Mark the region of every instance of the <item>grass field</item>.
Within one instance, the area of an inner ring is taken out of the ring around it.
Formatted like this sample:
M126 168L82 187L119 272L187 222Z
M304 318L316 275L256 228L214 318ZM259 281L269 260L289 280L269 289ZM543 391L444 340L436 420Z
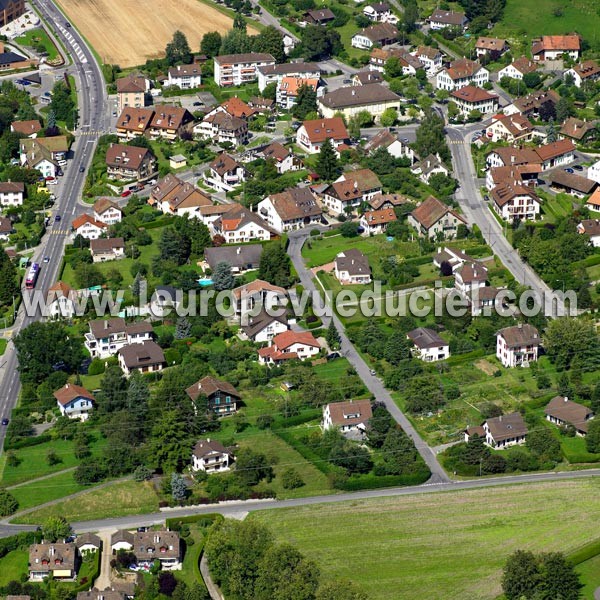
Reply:
M7 340L2 338L1 340L0 338L0 357L5 352L7 345L8 341Z
M19 510L23 510L32 507L78 492L86 488L76 483L73 478L73 470L65 473L61 473L49 478L37 482L33 482L10 490L10 492L19 502Z
M593 598L593 594L596 588L600 587L600 555L597 556L582 563L576 567L576 570L579 575L584 586L581 591L581 597L587 600Z
M51 61L57 58L58 52L54 44L51 40L46 32L41 28L37 28L28 31L13 40L18 44L29 47L36 47L39 45L43 45L47 55L47 59Z
M149 0L142 5L134 0L115 2L108 0L98 0L94 2L87 2L83 0L61 0L61 7L94 48L104 63L129 67L143 64L147 59L162 57L166 46L176 30L181 30L187 37L192 49L197 49L199 41L204 33L215 30L224 33L232 27L232 19L215 8L193 0ZM256 31L248 28L249 34Z
M27 567L29 558L27 550L15 550L0 559L0 586L5 586L12 580L20 581L23 574L27 575Z
M586 479L465 491L320 505L253 513L250 518L267 524L281 541L290 542L319 565L325 577L349 579L359 583L372 600L393 598L409 599L426 597L430 600L456 598L463 600L492 599L499 595L501 570L507 556L516 549L522 548L537 551L569 551L597 537L597 529L592 525L600 518L599 481Z

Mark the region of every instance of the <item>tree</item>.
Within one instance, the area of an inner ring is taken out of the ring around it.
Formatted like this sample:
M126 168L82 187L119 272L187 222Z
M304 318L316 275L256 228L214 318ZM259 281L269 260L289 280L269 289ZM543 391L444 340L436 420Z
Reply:
M65 81L61 80L56 82L53 88L52 98L48 108L54 112L56 120L65 122L68 129L73 129L77 118L77 110L75 102L70 90Z
M541 582L538 594L539 598L559 598L562 600L577 600L580 596L580 589L583 587L573 564L565 558L564 554L557 552L543 554L541 557Z
M416 132L416 140L414 146L416 153L420 156L427 156L430 154L438 154L443 162L448 162L450 159L450 152L446 143L446 139L444 129L444 120L436 113L431 111L426 114Z
M51 516L46 519L42 526L42 533L43 537L46 542L57 542L58 540L62 540L68 537L72 531L71 527L64 517L60 516Z
M586 436L586 447L589 452L594 453L600 453L600 419L596 418L589 422L588 432Z
M386 76L393 79L399 77L403 74L403 68L399 58L396 56L392 56L385 61L384 69Z
M13 298L17 298L20 292L18 280L18 274L16 265L11 261L0 243L0 306L8 306L13 302Z
M544 346L547 353L552 361L559 370L568 370L574 360L580 361L585 370L594 370L600 360L600 347L598 335L592 322L582 319L562 317L550 321L545 331Z
M170 597L173 593L178 585L178 582L173 573L169 571L161 571L158 575L158 582L159 592L164 595Z
M561 97L557 103L555 108L556 112L556 120L558 123L562 123L571 115L573 111L569 101L565 98Z
M180 410L165 410L157 420L152 430L149 455L153 460L154 466L164 472L173 471L180 472L184 465L188 463L193 440L191 435L181 427Z
M262 92L262 97L268 99L270 99L274 101L276 100L277 90L277 82L272 82L268 84L265 87Z
M308 113L317 111L317 97L316 90L307 85L304 84L299 87L296 102L292 109L292 113L295 118L301 120L305 120Z
M245 31L238 29L232 29L224 36L219 54L228 54L247 53L252 51L252 41Z
M336 155L336 152L330 139L327 139L322 145L319 154L315 170L322 180L333 180L337 178L343 170Z
M402 361L410 358L410 345L404 333L400 332L395 332L386 340L384 351L384 357L391 365L397 365Z
M163 229L158 245L161 259L168 261L173 261L179 265L184 264L189 255L190 247L189 245L181 234L173 228L168 227Z
M557 141L557 129L553 118L550 118L547 128L547 142L550 143Z
M285 62L286 57L285 53L282 33L278 29L273 26L268 26L259 33L259 34L252 37L253 49L254 52L267 53L272 55L275 59L277 63L281 63Z
M354 582L348 581L329 581L322 584L318 589L314 600L368 600L368 597L365 592L358 587Z
M522 81L527 87L532 89L538 87L541 82L541 77L539 73L534 71L530 73L526 73L523 77Z
M416 24L419 19L419 12L416 0L410 0L404 4L404 10L402 18L403 30L407 33L413 32L416 28Z
M351 221L346 221L340 226L339 230L341 235L346 238L352 238L358 236L358 223Z
M229 290L233 289L235 286L235 279L232 273L231 265L225 261L217 263L212 277L214 289L218 291Z
M185 499L188 493L188 489L185 481L183 477L177 472L172 473L170 481L171 493L173 500L177 501L181 501Z
M165 56L167 63L171 66L178 64L189 64L192 60L192 53L186 37L179 29L173 35L172 41L166 45Z
M244 17L241 13L238 12L235 16L233 21L233 25L232 26L234 30L238 30L243 32L246 33L247 29L246 21Z
M132 293L135 298L139 298L142 292L143 288L146 284L146 280L142 276L139 270L136 274L132 283Z
M341 342L341 338L333 320L331 318L327 331L326 336L326 340L331 350L339 348L340 342Z
M175 339L184 339L190 336L191 330L191 324L186 317L181 317L177 319L176 326L175 334L174 335Z
M103 413L112 413L126 408L126 399L127 382L120 367L116 363L108 366L101 380L100 385L101 392L98 393L98 410Z
M291 267L291 261L280 242L276 241L265 245L259 263L258 277L274 285L286 288L292 284Z
M340 50L342 46L339 33L335 30L317 26L309 25L303 29L301 36L301 44L298 52L305 58L309 60L317 60L329 58Z
M244 485L251 486L255 485L263 479L271 481L274 475L273 469L265 455L247 448L241 448L236 457L236 466L235 475Z
M4 517L8 516L12 514L17 510L18 506L18 502L14 496L4 489L0 489L0 516Z
M97 461L85 461L80 464L75 471L73 477L76 482L80 485L90 485L101 481L105 475L105 471Z
M281 474L281 480L283 488L289 490L298 488L303 486L304 482L301 476L295 468L291 467L284 470Z
M518 550L509 556L503 569L502 584L503 592L508 600L520 600L522 597L528 599L533 597L539 583L540 579L538 564L535 555L531 552Z
M203 54L210 58L217 56L219 52L222 43L222 39L221 34L217 31L212 31L204 34L201 41L200 49Z
M396 109L392 108L388 108L381 114L380 119L380 123L382 127L391 127L396 123L398 116Z

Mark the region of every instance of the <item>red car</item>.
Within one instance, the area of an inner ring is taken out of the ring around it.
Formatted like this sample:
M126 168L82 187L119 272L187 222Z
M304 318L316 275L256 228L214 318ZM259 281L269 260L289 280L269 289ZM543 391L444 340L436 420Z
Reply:
M121 197L125 198L131 195L132 194L131 190L125 190L121 195Z

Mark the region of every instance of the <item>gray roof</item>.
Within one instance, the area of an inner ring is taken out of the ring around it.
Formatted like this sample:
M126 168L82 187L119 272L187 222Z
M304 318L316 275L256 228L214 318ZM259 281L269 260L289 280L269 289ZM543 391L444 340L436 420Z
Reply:
M504 339L508 347L512 348L531 345L540 345L540 338L538 330L534 327L528 324L520 324L518 325L504 328L498 331L496 335L501 335Z
M263 248L261 244L247 244L249 245L230 246L210 247L205 249L205 258L211 269L215 269L216 265L222 262L228 263L232 268L243 269L258 268Z
M373 104L380 102L389 102L400 101L400 97L389 89L378 83L373 84L348 87L343 87L324 95L319 101L322 105L333 109Z
M287 326L287 315L276 316L272 316L263 311L262 311L257 315L248 318L248 324L240 326L245 334L251 339L271 323L277 321Z
M520 413L515 412L486 420L489 430L489 431L495 442L497 442L512 438L526 436L528 432L527 427Z
M26 61L28 59L14 52L10 51L8 52L0 53L0 65L5 65L13 63L18 62Z
M433 348L444 346L448 346L448 342L444 340L434 331L432 329L420 327L407 333L407 337L420 349Z
M125 530L119 530L111 535L111 546L116 544L122 542L128 543L129 545L133 546L133 533L129 531Z
M348 272L349 276L356 275L370 275L371 271L367 257L358 249L349 249L338 254L335 259L336 269L341 272Z
M93 545L97 547L97 548L101 548L102 544L102 540L96 535L92 533L85 533L78 536L75 541L77 548L80 548L85 545Z
M320 72L321 70L319 66L315 63L283 63L285 64L267 65L258 68L258 70L265 75L288 75L296 73L300 74L305 73Z
M128 369L144 367L150 365L164 364L165 360L164 354L161 348L153 341L146 341L144 342L131 344L123 347L118 352L123 358L125 365Z

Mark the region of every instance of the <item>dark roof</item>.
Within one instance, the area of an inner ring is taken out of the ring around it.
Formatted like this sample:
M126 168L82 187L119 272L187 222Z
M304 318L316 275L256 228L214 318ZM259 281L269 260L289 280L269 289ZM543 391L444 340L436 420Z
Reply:
M369 264L368 259L360 250L352 248L339 253L335 259L336 269L341 272L348 272L349 276L356 275L371 275L371 270Z
M465 222L464 218L459 215L454 211L433 196L429 196L426 200L419 205L415 210L411 212L411 216L424 227L429 229L436 223L445 216L450 213L464 223Z
M331 10L326 8L327 9L312 9L305 12L305 16L309 16L313 20L317 22L321 22L326 21L333 20L335 19L335 15Z
M143 532L134 532L133 551L139 561L150 561L162 558L180 558L180 538L178 533L173 531L163 530L158 531L151 530Z
M92 254L99 253L105 253L110 252L118 248L124 248L125 246L124 239L120 237L118 238L101 238L90 240L90 250Z
M537 329L529 324L519 324L519 325L507 327L502 329L497 332L497 335L501 335L505 340L508 347L512 348L531 345L539 345L540 341L539 333Z
M149 365L163 364L165 360L164 354L161 348L153 341L148 340L142 343L138 343L130 344L120 349L118 352L123 358L125 365L128 369L133 369Z
M594 414L590 408L570 400L566 397L560 396L555 396L544 409L545 414L555 418L564 422L570 423L582 431L587 432L587 422Z
M362 71L355 74L352 78L359 81L363 85L371 84L376 83L381 83L383 80L382 74L378 71L369 70L367 71Z
M398 28L390 23L384 22L382 23L378 23L365 28L355 34L355 35L361 35L366 37L374 43L382 42L387 40L394 39L398 36Z
M217 440L205 439L203 440L199 440L195 445L193 449L193 456L198 458L202 458L216 454L228 454L227 450L222 443Z
M124 600L125 596L125 593L121 591L108 589L101 591L95 588L91 589L93 590L78 592L77 596L77 600Z
M428 20L431 22L437 22L457 26L463 25L467 20L466 16L464 13L445 10L437 8L431 15Z
M83 387L72 383L66 383L63 387L53 393L54 396L59 403L64 407L74 400L81 397L87 399L94 400L94 396L89 391Z
M391 102L400 101L400 97L389 89L378 83L373 84L347 87L343 87L324 95L319 101L324 106L333 109L372 104L382 102Z
M31 545L29 549L29 567L30 571L43 572L50 572L56 570L68 570L73 571L75 568L75 562L77 550L75 543L41 543Z
M271 54L263 53L254 53L244 53L218 56L214 57L214 61L220 64L233 63L271 62L276 63L275 58Z
M17 62L27 61L28 59L14 52L10 51L6 52L0 53L0 65L4 65L11 64Z
M81 548L82 546L91 544L99 548L102 546L102 540L97 535L88 532L77 536L75 543L78 548Z
M370 400L366 399L364 400L352 400L345 402L339 402L331 403L327 405L330 415L332 423L337 426L349 426L362 424L366 424L372 416L372 409Z
M262 310L258 315L248 317L247 325L242 325L241 327L247 337L251 339L271 323L277 321L287 326L287 315L282 315L272 316Z
M448 342L442 339L434 330L427 328L420 327L407 333L407 337L420 349L435 348L443 346L448 346Z
M232 267L240 269L254 268L258 267L263 248L261 244L250 244L246 245L212 247L206 248L204 254L205 258L211 269L215 269L216 265L222 262L226 262Z
M138 170L146 158L153 155L149 149L138 147L119 144L111 144L106 152L106 157L105 161L108 166L126 168L134 170Z
M289 188L283 192L276 194L270 196L271 203L282 221L301 219L307 217L322 215L322 210L309 188Z
M218 392L223 392L239 399L240 395L233 385L226 381L220 380L211 376L206 376L185 390L190 398L194 401L202 394L208 397Z
M527 435L528 431L522 416L519 412L515 412L486 420L491 435L495 442L499 442L508 439Z
M297 73L299 74L304 73L320 72L321 70L317 63L304 63L287 63L272 65L267 65L259 67L259 71L265 75L287 75Z
M133 533L129 531L125 530L119 530L111 535L111 547L117 543L121 542L125 542L133 546Z
M558 169L549 174L549 178L552 183L562 187L571 189L584 194L589 194L598 186L598 182L589 179L580 175L569 173L562 169Z

